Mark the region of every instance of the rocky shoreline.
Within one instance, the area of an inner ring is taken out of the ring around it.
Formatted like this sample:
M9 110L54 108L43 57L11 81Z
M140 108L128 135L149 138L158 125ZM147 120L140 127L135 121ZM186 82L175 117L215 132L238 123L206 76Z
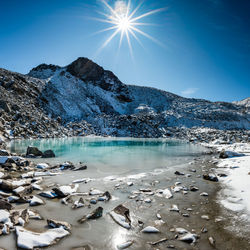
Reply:
M240 238L224 229L228 221L221 213L221 209L216 200L216 195L220 189L220 179L226 176L216 171L215 159L223 156L215 151L199 157L184 167L165 176L164 174L158 175L151 174L138 179L112 179L107 182L94 181L87 177L75 179L70 183L56 184L57 176L66 175L74 171L84 171L84 177L88 172L87 166L81 165L75 166L68 162L56 166L44 163L42 158L39 164L32 163L29 158L24 158L14 155L9 155L9 151L1 150L0 162L1 166L0 179L1 198L0 203L1 245L4 249L14 249L15 243L5 242L4 237L9 241L9 234L16 234L17 239L16 243L19 248L30 249L53 245L57 249L103 249L103 245L108 249L151 249L155 247L159 249L171 248L182 249L247 249L249 242L244 237ZM77 229L88 235L90 231L85 232L87 224L93 229L94 234L98 234L99 229L95 226L97 222L99 228L106 228L107 234L100 235L100 240L96 241L95 237L91 240L75 237ZM117 240L115 235L110 232L122 230L123 237ZM35 152L42 156L40 152L28 149L27 156L35 157ZM69 216L65 215L72 211Z

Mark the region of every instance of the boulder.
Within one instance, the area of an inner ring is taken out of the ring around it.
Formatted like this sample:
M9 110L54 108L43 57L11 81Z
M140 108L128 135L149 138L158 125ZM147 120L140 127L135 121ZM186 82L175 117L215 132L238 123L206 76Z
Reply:
M73 209L76 209L84 206L84 201L82 197L80 197L80 199L74 202L74 204L72 206Z
M48 169L49 167L50 166L46 163L41 163L37 164L36 168L41 169Z
M74 184L70 185L66 185L58 187L52 189L56 194L59 198L63 198L76 192L79 186L79 184Z
M103 208L101 207L99 207L97 208L89 214L84 216L80 219L77 221L80 223L82 223L89 219L96 219L102 217L103 212Z
M222 159L234 157L244 156L244 155L243 153L239 153L232 151L225 151L224 149L220 152L219 157L220 158Z
M141 232L146 233L159 233L160 231L156 228L152 226L148 226L144 228Z
M65 230L70 231L71 229L71 225L67 222L62 221L58 221L51 219L47 219L47 223L49 227L56 228L58 228L63 227Z
M6 192L10 192L13 191L14 188L11 182L4 180L0 180L0 189Z
M54 192L50 191L47 191L39 193L40 196L50 199L58 198L58 195Z
M175 171L175 174L178 175L186 175L184 173L177 171Z
M28 199L30 206L34 206L43 205L44 203L45 202L41 199L35 196L31 196L29 200Z
M73 170L74 171L86 170L87 168L87 166L85 165L81 165L83 166L78 167Z
M55 157L55 153L51 150L47 150L43 152L42 158L54 158Z
M12 209L12 205L8 202L1 199L0 202L0 209L11 210Z
M19 226L17 226L16 229L17 241L17 245L19 248L26 249L32 249L36 248L45 247L55 244L58 240L70 234L69 233L69 232L61 227L60 228L50 229L44 232L40 233L31 231Z
M129 229L131 228L131 221L129 211L129 209L124 206L121 204L120 204L111 211L110 214L114 221L124 228Z
M107 190L103 195L98 198L98 201L108 201L113 197L111 195Z
M24 186L20 186L12 191L14 192L14 193L20 197L24 197L23 196L31 194L33 192L33 188L30 184L29 186L25 186L24 188Z
M210 173L208 174L203 174L203 179L215 182L218 182L218 177L215 175Z
M32 155L36 157L43 156L43 154L37 147L29 146L28 147L26 152L26 156Z
M60 164L59 168L60 166L60 170L74 169L75 167L73 163L69 162L65 162L62 164Z
M10 155L8 151L6 150L0 149L0 156L9 156Z
M188 233L187 233L183 236L179 238L179 240L190 244L193 243L195 243L198 237L198 235L190 233L189 231Z

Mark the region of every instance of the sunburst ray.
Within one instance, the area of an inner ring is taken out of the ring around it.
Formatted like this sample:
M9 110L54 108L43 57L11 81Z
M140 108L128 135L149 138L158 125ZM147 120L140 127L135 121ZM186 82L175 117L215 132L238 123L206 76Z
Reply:
M151 40L159 45L164 46L156 39L140 29L138 27L146 26L150 26L155 24L142 22L140 20L149 16L153 15L165 10L167 8L161 8L149 11L144 13L140 15L137 15L138 11L143 3L141 1L133 10L131 7L131 0L128 0L127 2L119 0L116 1L113 7L105 0L100 0L106 7L109 13L99 13L107 19L99 18L94 19L102 22L110 24L111 26L96 33L99 33L111 30L115 30L102 45L99 51L106 47L113 39L120 32L119 45L119 50L125 37L127 41L131 56L133 57L133 53L131 37L132 37L143 47L142 43L135 33L137 33Z

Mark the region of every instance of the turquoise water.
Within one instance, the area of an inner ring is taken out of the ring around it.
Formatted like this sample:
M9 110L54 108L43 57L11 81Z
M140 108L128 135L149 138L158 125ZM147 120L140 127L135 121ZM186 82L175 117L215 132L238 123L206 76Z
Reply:
M164 168L170 166L184 163L193 158L201 154L205 149L197 145L193 145L182 141L161 139L144 139L122 138L109 138L87 137L76 137L72 138L52 139L30 140L19 140L11 142L10 149L13 152L24 154L26 151L27 146L35 146L42 150L52 149L56 155L55 159L37 160L52 163L61 163L65 161L70 161L74 163L82 162L92 167L92 169L101 173L119 174L127 172L131 173L135 173L158 168Z

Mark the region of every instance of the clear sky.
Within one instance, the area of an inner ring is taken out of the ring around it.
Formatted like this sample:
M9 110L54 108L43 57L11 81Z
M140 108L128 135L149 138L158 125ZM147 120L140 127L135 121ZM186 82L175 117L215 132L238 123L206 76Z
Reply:
M114 30L98 33L102 29L108 28L112 24L99 22L94 18L105 18L100 12L108 13L108 8L99 0L14 0L8 1L0 0L0 67L26 74L32 68L42 63L55 64L62 66L66 65L81 56L90 58L106 69L113 71L123 83L150 86L175 93L183 96L208 99L214 101L229 101L240 100L250 96L250 0L150 0L132 0L132 9L142 3L135 16L141 15L150 11L161 8L166 8L165 10L146 17L139 21L154 25L139 26L140 29L159 41L160 45L137 32L137 36L141 41L142 47L132 35L131 42L133 53L132 57L127 42L124 38L119 50L119 33L103 50L99 49ZM114 7L116 1L107 0L108 4Z

